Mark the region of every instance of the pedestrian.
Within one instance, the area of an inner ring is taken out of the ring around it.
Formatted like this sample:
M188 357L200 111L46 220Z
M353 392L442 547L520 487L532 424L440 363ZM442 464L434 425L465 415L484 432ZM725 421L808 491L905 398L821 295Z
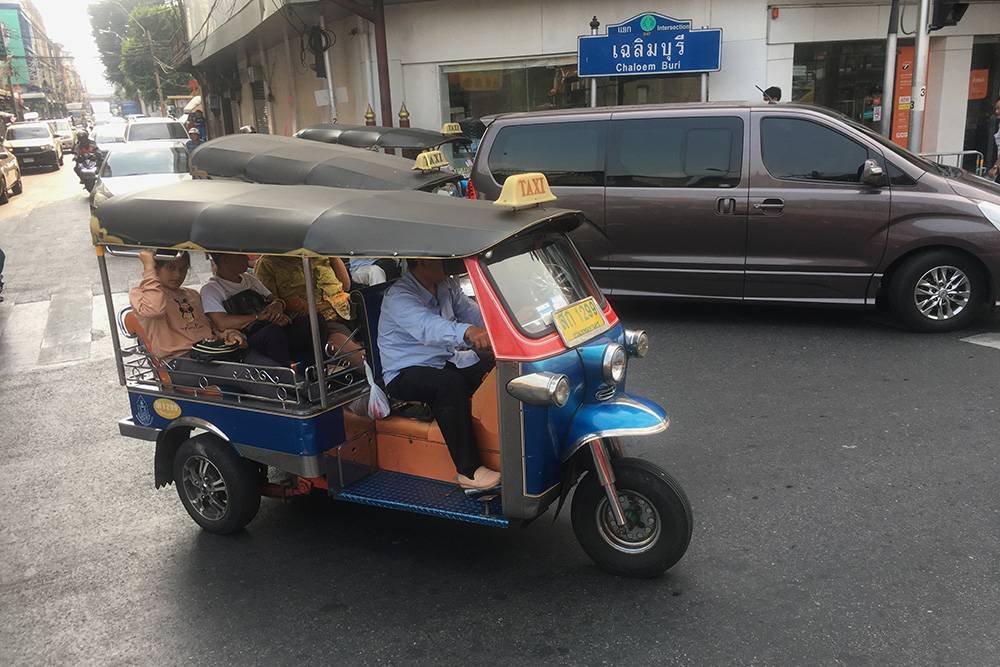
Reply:
M994 136L994 140L996 149L996 153L993 166L987 171L987 176L992 180L997 181L1000 170L1000 126ZM994 117L1000 119L1000 98L994 103Z
M202 142L200 133L197 128L193 127L188 130L189 139L185 145L189 153L196 149Z

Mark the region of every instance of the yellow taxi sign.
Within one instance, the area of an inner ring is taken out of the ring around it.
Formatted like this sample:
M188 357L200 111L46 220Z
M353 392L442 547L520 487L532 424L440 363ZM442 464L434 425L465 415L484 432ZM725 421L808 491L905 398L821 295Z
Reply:
M449 165L448 160L440 150L429 150L421 153L416 157L414 165L411 169L425 172L435 170Z
M446 135L455 134L462 134L463 132L460 124L456 122L447 122L442 125L441 129L441 133Z
M505 180L500 195L493 205L508 207L514 210L521 209L542 204L556 199L556 197L550 190L546 176L539 172L532 172L512 175Z

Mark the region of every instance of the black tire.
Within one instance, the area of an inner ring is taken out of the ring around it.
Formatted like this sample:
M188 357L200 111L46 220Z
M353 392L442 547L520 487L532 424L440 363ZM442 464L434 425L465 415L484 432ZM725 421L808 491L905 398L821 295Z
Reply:
M9 198L7 184L5 178L0 177L0 205L4 205L9 202Z
M629 506L623 507L632 527L642 531L645 526L637 523L636 512L648 507L659 520L658 530L638 541L623 538L614 534L610 527L616 527L604 489L593 472L588 472L579 483L572 501L572 524L580 545L599 567L614 574L631 577L646 578L658 576L678 562L687 550L693 530L693 517L689 501L677 481L656 465L642 459L622 458L612 462L619 496Z
M60 153L58 157L58 160L57 167L60 167L64 165L64 157L62 153Z
M958 252L947 250L933 250L908 258L893 274L889 288L890 304L897 317L910 329L917 332L940 333L958 330L969 326L982 310L986 302L988 291L988 283L981 266L974 260ZM939 303L928 286L939 284L938 276L944 281L950 276L960 280L960 285L967 285L968 289L960 289L954 293L954 300L950 298L943 301L941 306L933 305ZM927 300L923 301L927 315L918 306L917 298L918 280L923 286L920 294L927 294ZM954 309L958 312L948 317L949 309ZM958 273L965 276L964 284L958 277Z
M23 193L23 185L20 173L19 172L17 181L12 187L11 192L15 195L19 195Z
M257 514L260 504L258 469L256 464L237 455L228 443L210 434L202 434L187 440L179 447L173 463L174 482L181 501L191 517L206 531L219 534L229 534L243 529ZM215 486L221 481L221 487L212 492L209 487L200 485L199 480L204 481L206 485Z

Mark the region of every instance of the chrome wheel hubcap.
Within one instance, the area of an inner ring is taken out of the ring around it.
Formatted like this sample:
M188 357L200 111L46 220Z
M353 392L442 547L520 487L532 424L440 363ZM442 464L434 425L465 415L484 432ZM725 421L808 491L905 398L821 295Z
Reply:
M661 529L660 515L654 505L643 495L631 490L618 490L618 496L626 521L626 526L618 526L606 497L602 499L596 510L596 519L601 536L608 545L621 552L631 554L642 553L652 548L658 540Z
M193 455L184 462L182 484L185 495L196 511L206 519L214 521L221 519L226 513L228 509L228 491L226 483L218 469L211 461L201 455Z
M914 301L917 308L928 319L939 321L951 319L965 310L969 303L971 295L971 284L967 275L955 266L939 266L928 270L916 283L914 290Z

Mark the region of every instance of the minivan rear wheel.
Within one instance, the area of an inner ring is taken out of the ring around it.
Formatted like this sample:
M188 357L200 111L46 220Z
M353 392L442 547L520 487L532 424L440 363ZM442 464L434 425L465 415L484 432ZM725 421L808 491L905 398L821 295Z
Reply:
M964 328L974 320L986 299L987 288L986 280L980 267L974 260L957 252L946 250L934 250L911 257L894 273L890 286L890 299L894 311L908 328L921 332L948 332Z

